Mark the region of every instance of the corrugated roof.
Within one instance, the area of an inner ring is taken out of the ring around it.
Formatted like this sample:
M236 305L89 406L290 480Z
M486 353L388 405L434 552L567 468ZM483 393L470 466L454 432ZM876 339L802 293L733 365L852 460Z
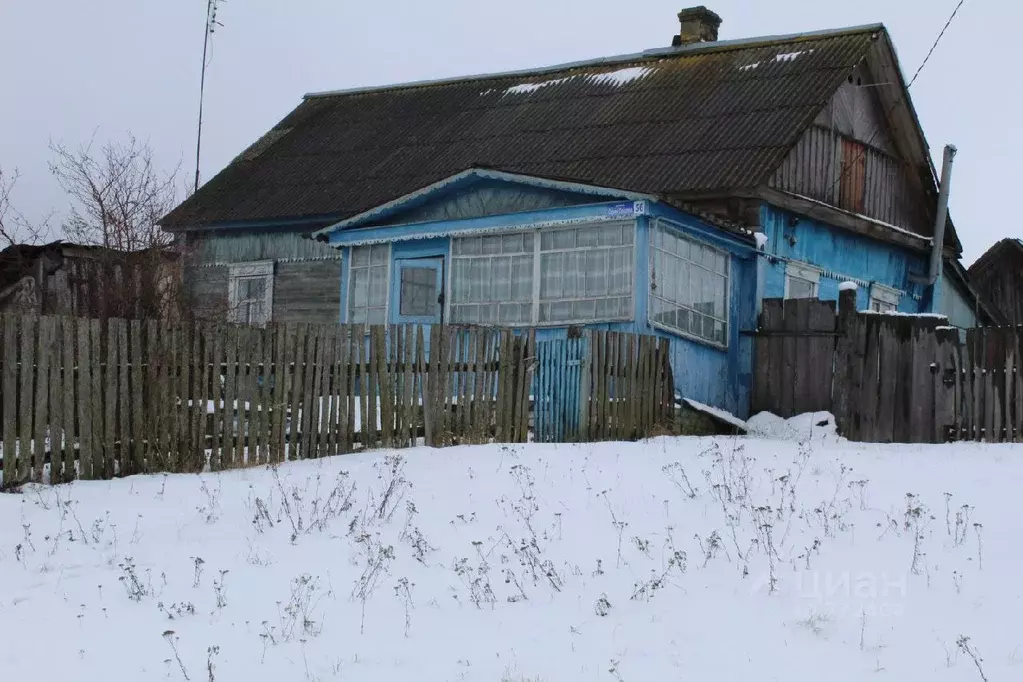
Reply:
M653 194L674 196L760 185L848 74L866 54L881 26L871 26L817 34L705 44L541 70L310 96L274 128L162 221L168 227L191 227L229 222L303 218L344 219L471 167L482 167Z

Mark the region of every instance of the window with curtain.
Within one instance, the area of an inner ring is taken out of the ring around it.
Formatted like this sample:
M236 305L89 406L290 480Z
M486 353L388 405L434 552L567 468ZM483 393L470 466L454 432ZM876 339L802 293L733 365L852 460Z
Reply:
M462 237L452 239L450 318L453 322L508 325L529 324L532 320L534 249L534 232L520 233Z
M631 318L632 310L634 228L631 223L611 223L541 231L540 250L539 322L575 322L584 323L599 320Z
M727 346L728 324L729 259L727 252L688 238L661 223L656 223L650 230L651 289L649 315L651 323L722 346Z
M630 221L551 228L480 236L456 237L452 239L452 266L450 282L450 317L452 322L511 325L558 323L582 323L631 318L634 268L634 223Z
M348 309L348 323L385 324L387 319L389 244L352 247L349 268Z

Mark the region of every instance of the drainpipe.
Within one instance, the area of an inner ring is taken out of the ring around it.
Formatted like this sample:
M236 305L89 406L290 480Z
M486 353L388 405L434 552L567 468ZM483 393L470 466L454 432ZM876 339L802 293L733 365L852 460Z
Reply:
M941 268L944 233L947 219L952 164L957 151L955 145L946 145L944 149L936 218L928 278L927 284L933 286L937 281ZM935 298L932 293L932 307Z

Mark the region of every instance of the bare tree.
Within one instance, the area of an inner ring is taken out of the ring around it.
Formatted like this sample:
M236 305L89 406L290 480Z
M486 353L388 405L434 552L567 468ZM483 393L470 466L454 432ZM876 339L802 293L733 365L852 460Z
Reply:
M160 170L151 147L129 133L125 142L111 141L97 148L94 140L75 149L51 140L50 149L53 155L49 168L72 202L63 224L64 236L78 245L104 247L95 251L92 280L105 291L104 309L119 317L158 317L175 316L181 314L180 277L180 250L173 244L173 236L160 228L156 222L175 206L178 196L178 167L166 174Z
M157 225L157 220L171 210L177 201L177 168L165 175L158 169L151 146L129 134L126 142L109 142L98 150L94 150L94 141L75 149L51 141L50 149L54 156L49 168L72 201L64 226L65 236L79 244L100 246L121 251L130 252L169 245L173 238Z
M20 243L37 243L41 241L48 227L49 217L37 225L33 225L27 218L12 205L11 197L20 176L17 170L6 174L0 167L0 249Z

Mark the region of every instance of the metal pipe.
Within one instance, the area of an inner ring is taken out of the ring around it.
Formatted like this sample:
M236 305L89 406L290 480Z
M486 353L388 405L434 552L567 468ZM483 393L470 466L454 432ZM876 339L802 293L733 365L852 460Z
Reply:
M941 268L944 234L947 218L952 166L957 150L954 145L946 145L944 149L938 201L929 271L927 283L931 286L937 281Z

